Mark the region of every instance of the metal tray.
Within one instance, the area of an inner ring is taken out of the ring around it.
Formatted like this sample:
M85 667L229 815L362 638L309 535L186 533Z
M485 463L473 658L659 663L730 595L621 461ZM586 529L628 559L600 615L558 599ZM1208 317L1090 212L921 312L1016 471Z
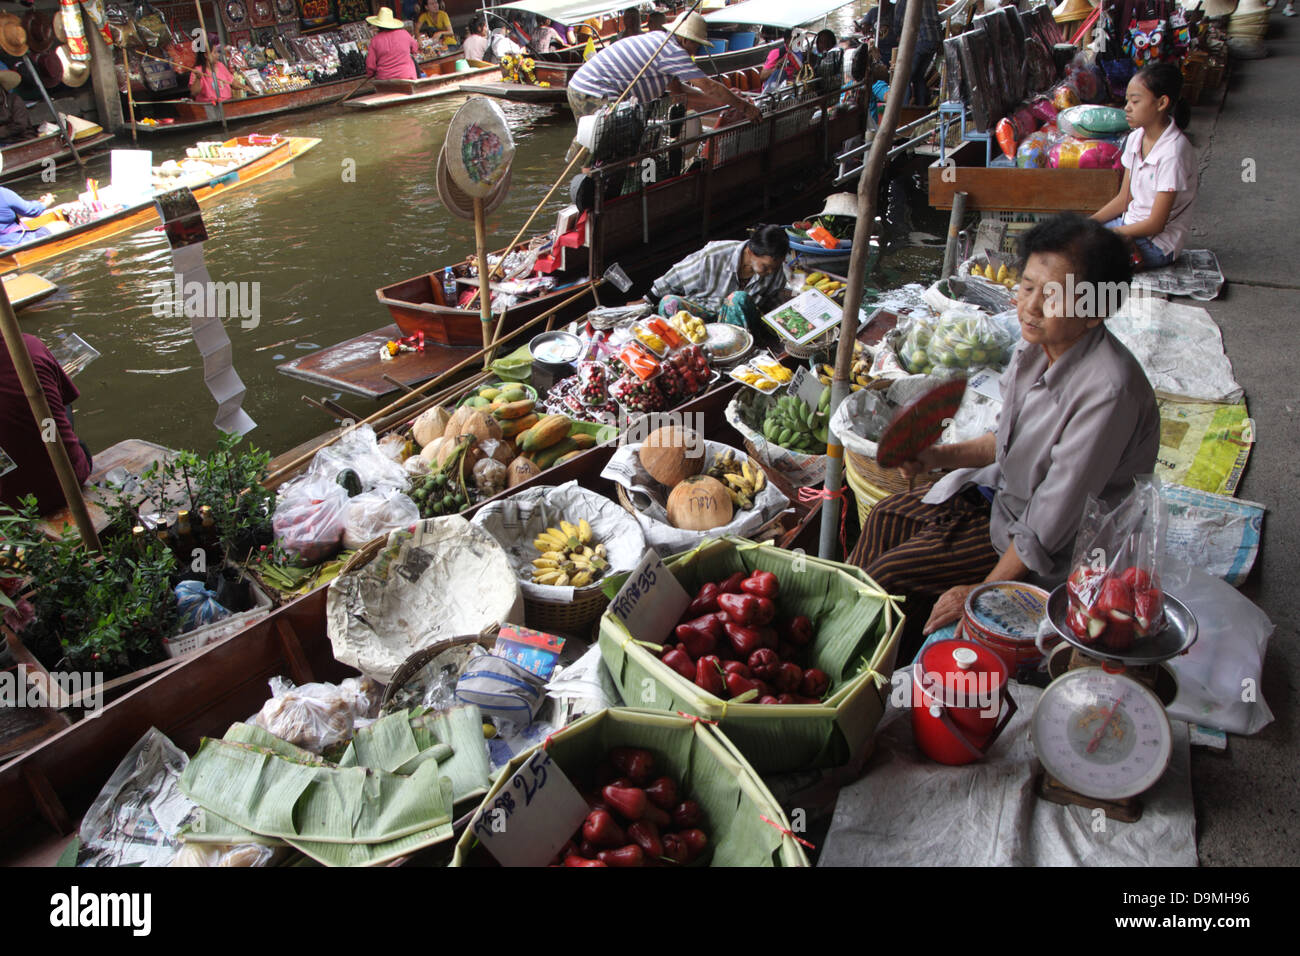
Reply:
M1137 639L1132 650L1123 654L1112 652L1100 646L1086 644L1080 641L1066 622L1069 598L1066 585L1062 584L1052 591L1048 599L1047 612L1048 619L1062 639L1092 657L1133 665L1155 664L1168 660L1185 652L1194 644L1198 636L1197 621L1192 611L1178 599L1166 593L1164 599L1167 627L1157 634Z

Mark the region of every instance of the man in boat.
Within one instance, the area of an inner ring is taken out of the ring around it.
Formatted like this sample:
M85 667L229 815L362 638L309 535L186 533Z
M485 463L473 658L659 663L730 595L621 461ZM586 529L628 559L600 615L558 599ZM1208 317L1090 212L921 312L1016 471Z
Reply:
M366 22L376 27L379 31L370 43L366 58L366 75L378 79L419 79L419 74L416 68L416 58L419 53L418 44L412 35L406 31L403 22L396 19L391 8L386 6L380 8L378 15L367 17Z
M758 225L747 240L728 240L711 242L675 265L652 284L647 301L657 304L658 313L668 318L683 310L710 322L717 321L748 328L751 323L789 297L784 263L789 250L789 240L784 228L778 225Z
M66 503L44 441L51 433L41 428L36 421L7 348L0 344L0 435L3 439L3 450L17 467L0 477L0 503L15 507L25 495L36 495L41 514L48 514L64 507ZM78 390L42 341L34 335L24 334L23 339L30 355L56 427L65 447L78 482L85 482L92 470L91 454L74 430L69 406L79 395Z
M23 220L43 214L48 206L54 203L53 194L45 194L37 201L28 201L12 190L6 187L0 187L0 247L14 246L50 235L49 231L43 227L33 230L23 225Z
M623 29L619 38L624 38L642 35L643 31L641 26L640 13L638 7L628 7L623 14Z
M554 28L550 19L545 17L539 17L536 26L531 35L531 45L535 54L546 54L565 47L565 41Z
M470 20L466 37L462 44L462 50L467 60L472 62L487 63L489 52L489 38L486 18L479 14Z
M448 46L455 45L455 35L448 15L446 12L444 0L427 0L424 11L420 15L416 24L417 33L432 36L435 41L440 42Z
M692 13L674 21L669 33L653 32L618 40L595 55L577 70L568 83L567 96L576 121L616 101L626 92L645 106L666 92L676 97L685 95L691 105L728 106L736 108L750 121L759 122L763 117L757 106L739 96L723 84L706 76L691 59L702 47L709 46L706 23L699 14Z
M36 135L36 130L30 119L25 103L14 91L22 82L21 76L16 71L0 69L0 145L6 145L30 139Z

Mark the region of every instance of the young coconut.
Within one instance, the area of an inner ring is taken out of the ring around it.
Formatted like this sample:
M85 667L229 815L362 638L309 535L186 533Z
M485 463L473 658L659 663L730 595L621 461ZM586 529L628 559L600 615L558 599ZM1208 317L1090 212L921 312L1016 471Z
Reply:
M647 473L658 482L670 488L674 488L685 479L697 475L705 469L704 443L697 433L677 425L663 426L648 435L638 452L640 463Z
M423 449L435 439L443 436L451 415L444 407L434 407L427 410L419 415L412 424L412 434L417 444Z
M667 511L670 523L675 527L686 530L705 531L724 526L733 519L733 503L724 486L713 477L701 475L686 478L674 487L668 498Z

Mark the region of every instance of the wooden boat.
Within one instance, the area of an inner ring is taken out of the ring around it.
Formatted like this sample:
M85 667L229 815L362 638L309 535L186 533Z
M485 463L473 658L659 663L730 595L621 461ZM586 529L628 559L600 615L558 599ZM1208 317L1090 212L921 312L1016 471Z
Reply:
M374 81L374 93L348 99L341 104L348 109L367 110L389 108L462 92L465 84L471 81L481 84L489 85L500 78L500 68L496 66L473 68L457 72L452 64L450 69L429 73L419 79L390 79ZM447 58L443 58L436 62L441 70Z
M299 685L316 681L336 682L357 672L334 659L326 628L326 589L322 587L280 608L239 633L205 647L108 704L92 719L84 719L53 734L0 766L0 864L51 865L74 834L80 818L126 753L153 726L184 750L193 754L203 736L220 736L232 722L245 720L269 698L268 679L283 674ZM552 468L503 495L525 488L574 481L613 498L613 486L599 475L617 445L613 442L593 448L569 462ZM683 413L697 413L706 424L706 438L741 447L740 439L725 421L723 410L740 385L725 378L722 384L677 410ZM815 548L817 507L799 503L793 488L784 487L794 509L782 518L781 547ZM572 636L589 642L590 634ZM774 483L784 480L768 472Z
M158 114L148 117L157 120L173 120L155 125L143 123L138 115L134 127L138 133L167 134L221 125L223 112L226 123L248 121L278 114L333 104L350 97L368 82L367 77L351 77L313 85L290 91L268 93L224 101L219 112L217 104L182 100L152 107L146 103L137 105L137 109L147 109Z
M1033 213L1054 213L1067 211L1089 213L1102 207L1116 194L1122 181L1123 171L1104 169L1026 169L1011 167L985 167L984 162L985 144L968 141L943 160L937 160L927 168L930 206L950 210L956 192L966 192L966 208L970 211L1009 211Z
M99 219L15 246L0 248L0 272L10 271L85 247L124 233L143 231L159 224L159 214L151 198L126 207ZM200 206L213 202L228 191L247 185L288 164L318 144L320 139L299 137L279 138L255 157L204 180L188 183ZM251 137L236 137L225 141L226 146L256 146ZM187 184L184 180L170 180L163 187L163 192Z
M0 182L8 182L50 168L50 160L56 167L73 160L72 153L61 135L55 132L0 148ZM84 156L100 149L113 139L113 135L101 130L82 137L74 136L74 143L80 155Z
M34 273L10 273L3 276L4 288L14 310L17 311L44 299L58 291L57 285Z

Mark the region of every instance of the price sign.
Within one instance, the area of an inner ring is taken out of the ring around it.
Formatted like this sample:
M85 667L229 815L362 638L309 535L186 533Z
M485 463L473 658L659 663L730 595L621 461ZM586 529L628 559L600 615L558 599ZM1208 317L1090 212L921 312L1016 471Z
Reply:
M645 554L610 604L610 610L627 628L634 637L657 643L663 641L680 619L692 599L669 570L663 564L656 551L651 547Z
M814 409L818 408L821 395L825 387L807 368L802 366L796 371L788 390L790 394L797 397Z
M542 867L547 865L583 822L588 812L586 801L544 749L537 749L498 792L495 798L482 809L471 824L474 834L502 866Z

